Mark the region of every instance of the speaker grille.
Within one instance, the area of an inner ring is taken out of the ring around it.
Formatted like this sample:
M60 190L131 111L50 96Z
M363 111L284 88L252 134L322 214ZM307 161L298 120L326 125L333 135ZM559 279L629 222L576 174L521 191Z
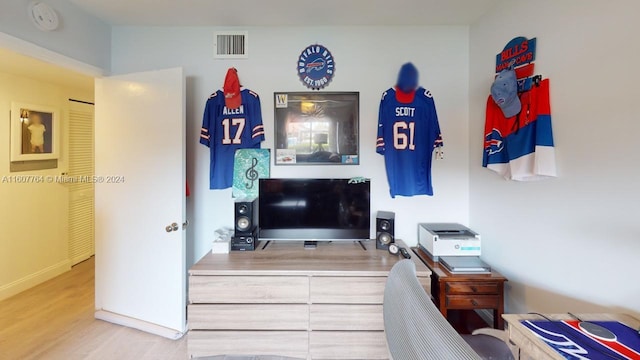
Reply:
M390 233L382 232L378 234L378 240L380 243L384 245L388 245L393 239L393 238Z
M236 229L240 231L248 231L250 227L251 222L249 218L245 216L241 216L237 218L236 223Z
M387 220L381 220L379 225L380 229L380 230L385 231L389 231L391 228L391 223Z

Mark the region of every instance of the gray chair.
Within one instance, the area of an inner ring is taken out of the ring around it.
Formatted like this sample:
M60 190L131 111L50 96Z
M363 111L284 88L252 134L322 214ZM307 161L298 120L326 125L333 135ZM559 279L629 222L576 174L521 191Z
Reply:
M196 360L306 360L304 359L294 358L281 356L267 355L252 356L252 355L245 356L241 355L219 355L215 356L200 357Z
M506 332L499 330L481 328L478 335L459 335L442 315L418 281L414 263L410 260L405 259L397 263L390 272L385 288L383 307L385 332L389 350L394 360L443 360L514 359L515 349L511 349L506 342Z

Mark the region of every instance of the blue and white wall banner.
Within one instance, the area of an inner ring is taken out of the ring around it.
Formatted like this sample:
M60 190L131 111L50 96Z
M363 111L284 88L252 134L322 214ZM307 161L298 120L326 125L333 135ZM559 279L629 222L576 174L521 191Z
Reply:
M299 78L306 87L313 90L319 90L327 86L333 78L335 70L335 61L333 56L327 48L318 44L308 46L308 47L303 50L298 59L297 68Z

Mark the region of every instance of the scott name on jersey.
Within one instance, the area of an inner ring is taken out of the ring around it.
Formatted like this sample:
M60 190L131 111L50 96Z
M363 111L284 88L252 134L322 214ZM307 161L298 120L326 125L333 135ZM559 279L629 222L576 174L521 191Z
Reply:
M396 117L414 117L415 112L415 108L413 107L396 107L395 111Z

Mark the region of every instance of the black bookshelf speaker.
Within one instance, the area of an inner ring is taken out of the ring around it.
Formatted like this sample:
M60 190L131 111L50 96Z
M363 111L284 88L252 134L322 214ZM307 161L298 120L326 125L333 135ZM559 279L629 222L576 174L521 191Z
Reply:
M388 250L390 244L395 242L394 230L395 226L395 213L387 211L378 211L376 219L376 248L379 249Z
M235 203L235 217L234 215L235 223L235 236L247 235L251 235L253 231L257 226L258 216L257 199L251 201L239 201Z

